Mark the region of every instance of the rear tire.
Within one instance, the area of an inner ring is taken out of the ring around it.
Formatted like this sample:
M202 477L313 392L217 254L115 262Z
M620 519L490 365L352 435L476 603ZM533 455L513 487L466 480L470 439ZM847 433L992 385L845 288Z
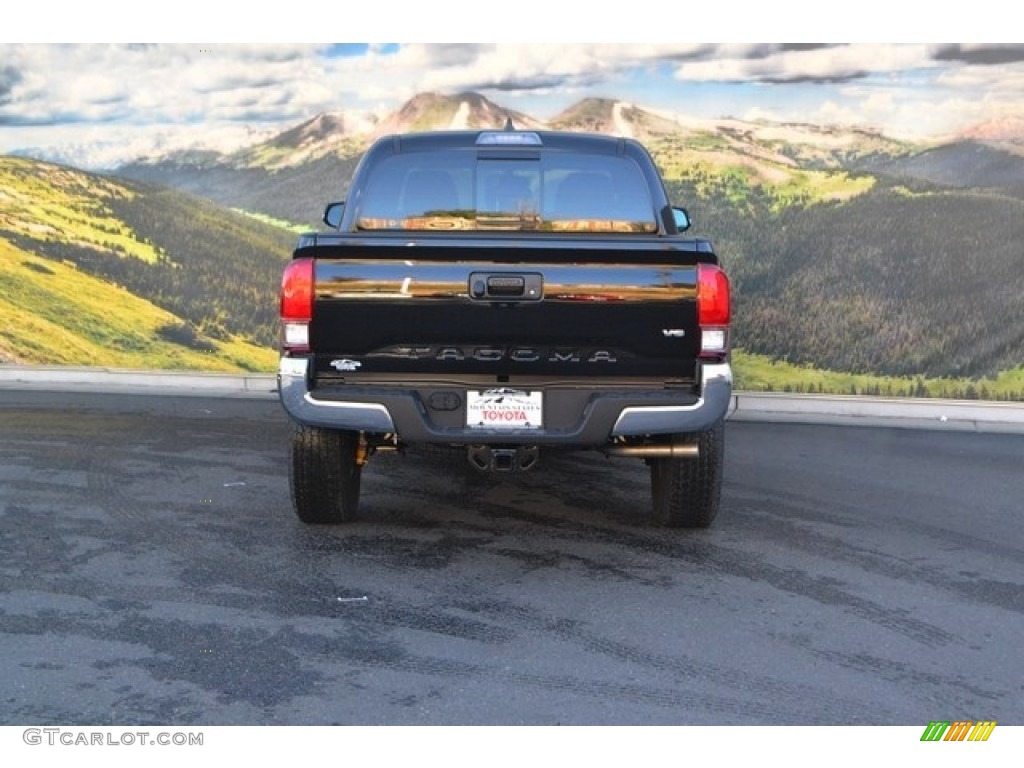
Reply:
M708 528L718 514L724 461L724 422L720 421L711 429L702 433L675 436L675 443L697 443L699 447L699 458L656 458L650 460L651 482L654 515L662 525L677 528Z
M313 524L333 524L352 521L356 518L359 504L361 468L356 461L359 438L358 433L301 426L296 426L292 438L290 468L290 485L295 513L302 522Z

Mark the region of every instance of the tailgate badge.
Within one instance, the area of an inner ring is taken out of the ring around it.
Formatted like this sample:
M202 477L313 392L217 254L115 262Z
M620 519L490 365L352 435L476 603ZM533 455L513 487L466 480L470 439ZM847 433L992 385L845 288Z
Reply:
M361 366L361 362L348 359L336 359L330 362L330 366L341 372L350 372L357 371Z
M685 329L673 328L666 328L662 330L663 336L669 338L680 338L685 337L686 333Z

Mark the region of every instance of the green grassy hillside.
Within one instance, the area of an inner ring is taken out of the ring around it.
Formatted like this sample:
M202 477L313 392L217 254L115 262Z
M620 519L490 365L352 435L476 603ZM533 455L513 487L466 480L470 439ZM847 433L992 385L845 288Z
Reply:
M668 182L682 184L693 195L701 199L723 199L754 215L776 214L790 206L849 200L870 190L875 185L875 177L865 174L854 175L841 168L820 168L802 167L779 148L747 142L740 144L725 137L709 133L665 138L651 142L650 148L661 173Z
M938 191L925 195L908 195L897 189L879 189L843 204L786 211L748 243L732 262L738 291L736 336L746 348L795 363L843 371L903 376L950 377L990 377L1024 363L1024 200L966 191Z
M73 246L88 247L134 258L149 264L157 263L162 254L151 243L138 238L125 223L114 215L111 206L115 201L124 200L130 203L138 197L133 189L104 178L65 167L16 157L0 157L0 232L6 235L21 235L27 242L42 243L59 241Z
M189 369L211 371L273 371L276 356L273 350L232 336L216 340L193 334L186 343L173 340L176 332L188 326L181 318L102 279L81 272L73 264L42 259L0 238L0 348L0 362L29 364L34 363L99 366L145 369Z
M137 163L122 167L117 172L127 178L172 187L202 199L215 200L222 205L267 215L275 219L297 223L310 230L320 229L322 214L327 203L345 198L348 184L365 142L348 155L328 154L318 155L299 165L288 165L270 170L247 164L260 162L261 153L254 149L238 161L227 159L222 163L212 165L204 162L170 161L155 164ZM265 158L269 161L280 162L277 156Z
M863 395L891 397L922 397L972 400L977 399L1011 401L1024 401L1024 366L1001 372L995 376L977 379L945 377L906 376L902 377L832 371L790 363L738 349L732 354L736 389L747 391L767 391L818 394Z
M294 234L173 191L20 158L0 157L0 273L4 290L0 297L0 361L150 368L179 368L213 370L273 370L275 356L277 286L282 266L294 243Z
M667 183L673 199L688 205L696 222L695 232L712 237L734 285L734 339L737 346L770 359L844 374L941 379L990 381L1021 366L1024 360L1024 199L999 193L918 185L913 190L883 180L844 201L819 201L776 210L773 194L756 186L746 187L743 199L702 191L697 184L680 180Z

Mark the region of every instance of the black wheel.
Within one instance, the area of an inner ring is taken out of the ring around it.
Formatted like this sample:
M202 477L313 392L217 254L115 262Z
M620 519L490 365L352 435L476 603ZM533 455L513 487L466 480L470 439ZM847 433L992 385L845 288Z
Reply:
M298 426L293 431L290 467L290 483L294 509L299 519L306 523L340 523L355 520L359 501L361 469L356 460L359 440L358 433Z
M661 523L669 527L692 528L707 528L718 515L724 456L724 423L720 421L711 430L693 435L681 435L676 437L676 442L696 442L699 446L699 458L656 458L650 460L652 497L655 517Z

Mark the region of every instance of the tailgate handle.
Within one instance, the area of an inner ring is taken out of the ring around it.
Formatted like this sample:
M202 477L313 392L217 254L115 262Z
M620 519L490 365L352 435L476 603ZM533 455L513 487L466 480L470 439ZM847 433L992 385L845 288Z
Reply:
M525 289L525 279L521 276L502 276L488 276L487 283L488 294L492 296L522 296Z
M469 293L471 298L479 300L516 301L540 301L543 295L543 276L539 273L512 273L502 272L496 273L479 272L469 275Z

